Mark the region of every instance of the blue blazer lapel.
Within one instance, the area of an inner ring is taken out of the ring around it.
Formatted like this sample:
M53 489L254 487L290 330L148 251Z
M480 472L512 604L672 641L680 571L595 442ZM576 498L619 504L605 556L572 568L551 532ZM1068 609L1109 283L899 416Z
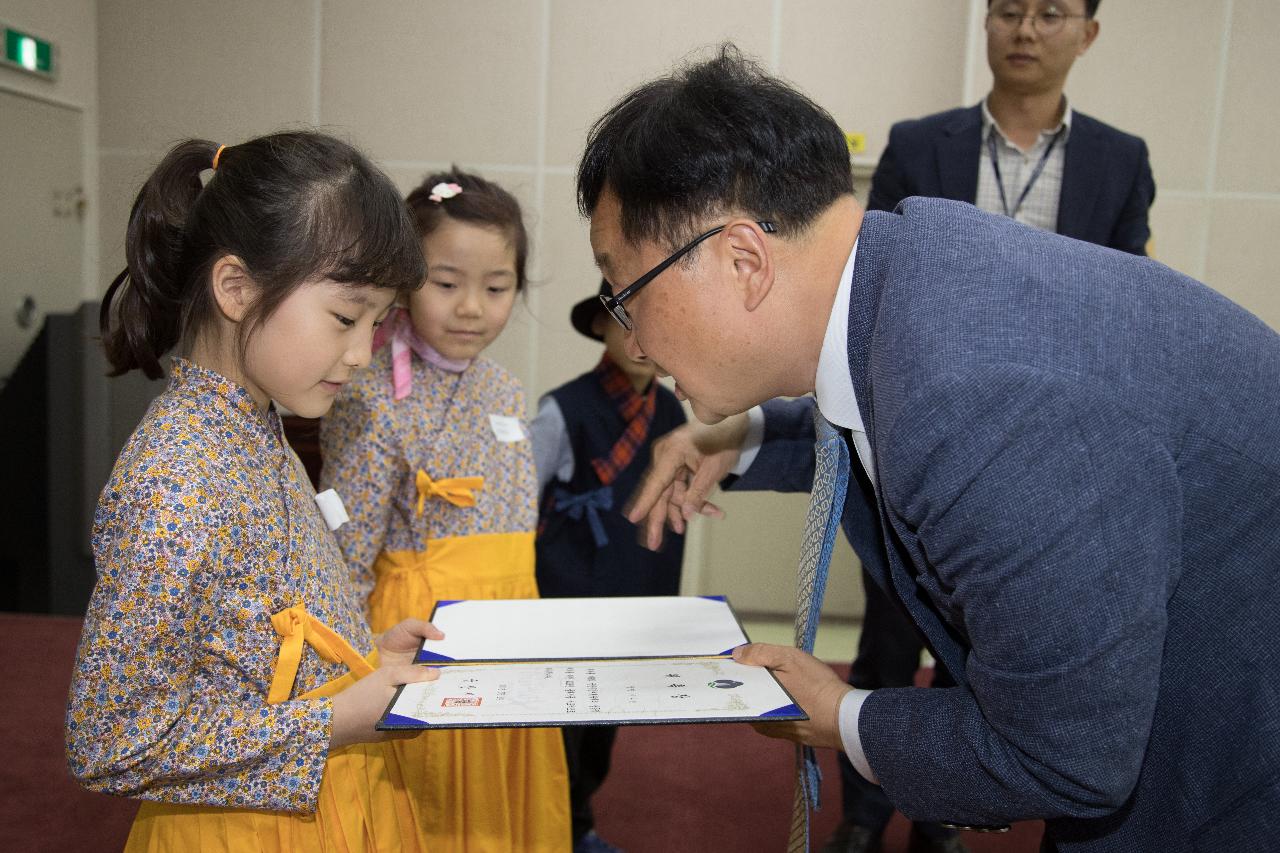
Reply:
M1057 233L1079 239L1086 239L1100 192L1106 178L1107 143L1094 121L1075 111L1064 157L1064 167L1058 214Z
M848 347L849 367L857 401L872 448L872 458L876 459L875 418L870 377L875 324L888 265L886 259L892 256L897 239L895 232L901 225L900 215L873 211L865 214L859 238L851 287ZM889 519L881 488L876 490L873 507L869 502L864 510L850 505L863 500L859 491L851 488L846 504L846 517L852 528L878 519L884 563L864 559L864 566L885 591L897 595L924 636L936 658L946 666L959 685L967 687L965 660L967 646L947 624L930 601L924 598L904 557Z
M935 141L935 151L938 173L940 197L972 203L976 200L979 164L981 153L981 110L980 105L963 111L942 129L942 133Z

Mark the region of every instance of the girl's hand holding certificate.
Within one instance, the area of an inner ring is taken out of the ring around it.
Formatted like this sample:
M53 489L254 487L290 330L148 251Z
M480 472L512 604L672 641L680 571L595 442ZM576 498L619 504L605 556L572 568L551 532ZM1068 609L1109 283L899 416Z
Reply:
M400 685L436 680L439 676L437 669L413 664L413 659L423 639L442 640L445 634L428 622L420 619L408 619L399 623L376 639L380 662L379 668L333 697L330 748L394 737L406 737L405 733L379 731L373 728Z

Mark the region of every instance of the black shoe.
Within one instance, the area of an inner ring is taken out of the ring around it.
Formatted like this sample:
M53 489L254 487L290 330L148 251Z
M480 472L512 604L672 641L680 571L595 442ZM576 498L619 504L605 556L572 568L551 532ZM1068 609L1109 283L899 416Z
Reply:
M881 849L881 833L862 826L843 821L821 849L820 853L878 853Z
M953 830L944 835L936 837L930 837L921 832L913 824L909 837L908 853L970 853L969 849L962 841L959 834Z
M590 830L574 845L574 853L624 853L623 849L603 840L594 830Z

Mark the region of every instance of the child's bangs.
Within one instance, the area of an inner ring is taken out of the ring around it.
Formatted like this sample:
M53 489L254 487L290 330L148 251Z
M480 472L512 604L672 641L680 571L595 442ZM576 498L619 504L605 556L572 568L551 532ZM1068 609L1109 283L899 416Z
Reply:
M366 284L407 293L420 287L425 277L425 266L419 238L405 207L389 181L368 180L365 175L349 181L335 191L324 195L313 212L311 242L315 249L313 275L344 283Z

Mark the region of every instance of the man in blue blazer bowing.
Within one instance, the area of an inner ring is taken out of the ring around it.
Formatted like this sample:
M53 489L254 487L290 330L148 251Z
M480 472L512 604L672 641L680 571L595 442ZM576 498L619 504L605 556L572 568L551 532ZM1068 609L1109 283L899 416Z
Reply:
M579 167L578 192L597 262L612 288L611 314L634 331L631 344L672 377L703 423L719 424L715 437L654 468L632 510L653 542L668 519L680 527L739 453L743 412L769 399L815 393L815 403L769 404L756 465L782 466L771 479L802 487L811 476L811 425L794 410L814 405L848 435L864 480L846 498L843 520L865 565L908 612L957 681L955 688L855 690L813 657L779 646L747 646L739 659L771 667L809 714L809 722L776 725L770 733L843 751L910 818L986 825L1043 817L1051 850L1273 850L1280 832L1280 650L1274 628L1280 587L1280 337L1253 316L1203 285L1149 260L1029 228L958 202L910 197L893 212L864 212L856 202L842 133L824 110L726 47L720 55L634 89L595 124Z
M1099 35L1098 0L989 0L985 24L987 57L994 85L980 104L894 124L873 178L867 208L892 212L905 197L926 196L965 201L1032 226L1135 254L1145 254L1150 235L1147 214L1156 192L1144 141L1072 109L1064 90L1074 61L1086 53ZM864 618L849 682L863 689L912 685L924 643L909 619L863 570ZM867 782L842 756L840 762L843 819L823 853L868 853L875 850L894 810L881 789ZM912 827L912 852L964 850L946 829L931 823ZM949 675L938 666L934 686L949 686Z

